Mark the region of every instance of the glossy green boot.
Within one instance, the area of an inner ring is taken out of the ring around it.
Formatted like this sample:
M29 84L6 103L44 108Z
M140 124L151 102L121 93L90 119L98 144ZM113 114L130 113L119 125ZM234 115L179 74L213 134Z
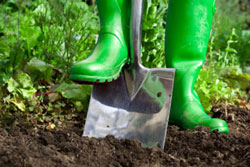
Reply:
M109 82L119 77L123 67L125 64L129 63L128 52L129 48L129 28L130 20L131 0L96 0L100 20L101 28L98 41L94 49L90 55L86 59L75 64L71 67L70 72L70 79L76 82L83 82L96 83Z
M217 130L221 133L228 133L229 129L226 122L220 119L210 118L205 112L200 102L200 100L194 88L195 83L200 70L205 60L212 22L213 17L215 10L215 0L170 0L167 19L166 34L166 61L167 67L176 68L176 72L173 96L170 114L170 123L173 123L185 129L193 129L197 126L209 126L211 131Z

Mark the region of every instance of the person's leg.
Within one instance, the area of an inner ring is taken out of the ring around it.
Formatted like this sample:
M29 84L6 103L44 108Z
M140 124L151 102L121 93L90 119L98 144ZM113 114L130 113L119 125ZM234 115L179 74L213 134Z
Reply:
M123 66L129 61L128 55L129 45L129 32L130 18L131 4L131 0L97 0L98 13L100 20L101 28L98 41L94 49L87 59L84 60L73 65L70 70L70 79L77 82L90 82L94 83L98 82L109 82L119 77L121 71Z
M204 63L208 44L213 17L215 9L215 0L170 0L167 19L166 34L166 61L167 67L176 68L176 72L173 96L170 114L170 123L174 123L185 129L192 129L197 126L209 126L211 131L217 130L222 133L228 133L229 131L227 124L224 120L210 118L205 112L200 102L200 100L194 88L195 83L201 67Z

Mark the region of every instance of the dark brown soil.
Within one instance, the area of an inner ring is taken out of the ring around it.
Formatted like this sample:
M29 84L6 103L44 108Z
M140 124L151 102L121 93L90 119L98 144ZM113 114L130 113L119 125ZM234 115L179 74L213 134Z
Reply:
M53 131L48 131L40 129L29 129L21 127L16 127L8 131L0 127L0 167L5 167L10 166L17 167L21 166L48 167L59 166L57 167L86 166L96 167L101 166L120 167L118 166L133 167L188 166L250 166L250 110L235 108L225 112L220 109L214 109L216 116L226 119L231 130L229 134L219 134L216 132L210 133L208 129L204 127L197 127L194 131L190 130L181 130L175 126L169 126L166 144L164 151L153 149L141 148L139 141L125 140L118 140L110 136L103 139L98 139L81 137L82 131L82 123L78 121L70 123L66 126Z

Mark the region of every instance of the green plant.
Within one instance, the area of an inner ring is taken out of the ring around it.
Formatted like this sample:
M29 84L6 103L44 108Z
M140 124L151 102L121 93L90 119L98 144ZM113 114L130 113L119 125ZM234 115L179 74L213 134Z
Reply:
M90 86L82 85L78 85L74 83L67 81L57 84L47 84L50 82L42 82L45 84L41 85L40 83L34 82L31 77L26 73L20 72L11 77L7 82L6 87L2 88L0 92L0 96L3 100L0 104L0 124L4 126L11 126L15 125L19 123L38 126L42 125L43 126L47 124L48 128L52 128L66 120L70 120L78 115L81 115L81 112L87 110L90 96L91 88ZM41 77L42 79L45 75L47 79L51 80L51 78L55 76L55 73L51 73L50 78L44 74L48 74L54 67L39 60L34 59L29 62L26 69L34 74L30 76L37 76ZM36 68L36 66L39 62L39 68ZM32 78L36 80L38 78Z
M142 34L142 61L145 66L150 67L164 67L165 65L164 49L165 33L165 22L167 8L166 5L166 1L160 0L149 0L145 1L143 17Z
M237 35L234 28L231 33L228 37L227 44L226 48L222 51L218 51L214 50L214 38L210 41L208 56L206 62L206 64L203 69L201 69L197 82L196 86L196 90L200 97L203 106L206 112L210 112L212 106L221 105L227 106L232 105L237 105L238 99L243 98L241 99L246 99L246 95L244 91L250 84L250 78L248 74L244 74L241 69L239 62L239 58L237 56L237 51L233 48L233 44L237 43Z
M91 51L96 41L96 35L98 31L98 22L96 14L94 12L95 8L91 7L79 0L67 0L45 1L40 0L36 1L24 0L18 0L16 1L7 1L6 3L0 4L0 17L3 21L0 25L0 33L2 34L0 37L0 62L2 70L0 72L1 79L0 85L4 85L7 79L11 77L18 70L23 70L27 62L34 57L36 57L55 66L63 71L62 79L67 77L69 68L74 61L85 58Z
M236 47L237 47L239 58L240 64L241 62L241 66L244 70L245 69L250 67L250 46L249 48L250 44L250 30L246 30L238 32L238 39L237 37L238 42ZM250 74L250 71L247 73Z
M68 77L68 71L73 61L82 59L87 56L94 46L98 29L97 15L95 13L95 8L87 5L79 0L68 0L44 1L40 0L36 1L26 0L10 0L0 4L0 19L4 21L0 23L0 86L1 84L0 95L2 101L0 101L0 124L6 126L12 126L20 122L34 125L47 124L51 128L67 119L71 119L77 115L82 114L78 111L86 111L88 106L88 100L90 95L91 87L78 85L69 81Z
M241 10L241 6L240 5L239 0L219 0L217 1L216 2L216 10L214 19L213 30L214 41L215 45L214 46L215 50L217 50L221 49L225 46L227 45L227 39L231 32L230 31L234 28L235 28L237 32L241 33L241 31L247 28L247 20L249 16L247 12ZM244 55L238 54L238 56L242 56ZM237 50L239 49L236 46Z
M35 10L35 17L36 23L40 28L42 32L44 39L42 45L42 49L40 54L45 55L46 57L45 61L54 65L61 69L65 69L66 74L74 61L82 59L86 57L91 51L96 41L96 35L99 29L97 25L98 21L97 17L94 13L95 8L91 7L84 3L79 0L61 0L53 1L51 0L46 3L41 3Z

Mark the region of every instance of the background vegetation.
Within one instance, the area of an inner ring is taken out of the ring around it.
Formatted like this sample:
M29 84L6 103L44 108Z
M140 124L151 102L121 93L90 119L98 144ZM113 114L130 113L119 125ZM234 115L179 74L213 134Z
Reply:
M83 1L79 0L6 0L0 2L0 125L8 127L13 126L19 123L26 124L30 126L42 126L48 129L52 129L66 121L74 119L76 117L84 119L87 111L89 98L91 91L91 86L75 84L68 79L69 73L69 69L72 63L83 59L91 52L98 38L99 26L98 16L94 0ZM250 3L246 0L219 0L217 3L217 8L207 56L206 62L200 73L196 88L206 112L210 112L213 106L221 105L225 107L229 107L233 105L249 106L250 68L250 12ZM147 0L144 9L143 36L142 42L143 48L143 55L142 59L144 64L149 67L165 67L164 50L165 27L167 6L167 0Z

